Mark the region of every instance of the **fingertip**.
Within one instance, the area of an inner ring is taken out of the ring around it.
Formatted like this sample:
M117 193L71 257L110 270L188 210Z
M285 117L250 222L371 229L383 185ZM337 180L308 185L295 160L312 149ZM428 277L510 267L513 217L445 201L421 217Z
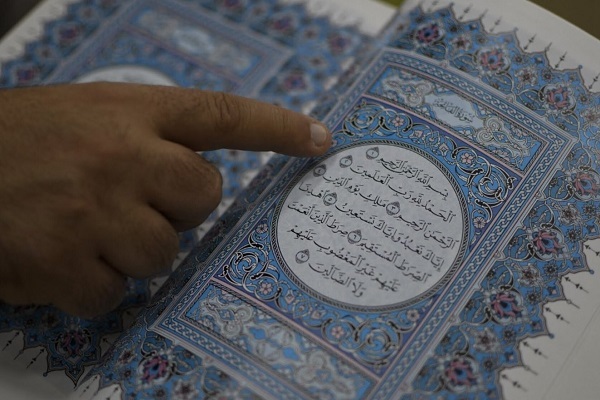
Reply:
M321 123L316 121L312 121L310 125L310 134L313 150L312 155L320 155L327 151L330 147L332 143L332 137L331 133L327 127Z
M322 124L312 122L310 126L311 138L315 147L319 147L323 146L326 142L329 134L326 128Z

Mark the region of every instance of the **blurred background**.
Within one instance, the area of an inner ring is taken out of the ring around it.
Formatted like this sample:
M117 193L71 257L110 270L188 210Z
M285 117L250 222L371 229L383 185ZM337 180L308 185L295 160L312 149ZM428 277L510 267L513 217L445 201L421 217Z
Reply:
M591 34L597 38L600 38L600 1L596 0L573 0L569 1L561 0L532 0L536 3L578 26ZM24 16L32 8L41 0L0 0L0 37L2 36ZM380 0L391 4L398 5L402 3L402 0Z

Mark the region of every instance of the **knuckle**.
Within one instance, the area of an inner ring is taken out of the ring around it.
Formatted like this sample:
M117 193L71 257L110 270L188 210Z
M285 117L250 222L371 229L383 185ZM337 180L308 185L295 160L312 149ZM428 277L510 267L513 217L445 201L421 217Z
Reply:
M48 205L61 219L62 223L71 226L78 225L82 221L91 216L95 215L98 211L101 193L98 193L90 183L89 175L82 171L75 170L63 172L62 176L50 183L48 188L53 192L48 201Z
M200 195L202 200L202 204L214 209L219 205L222 196L223 178L219 169L209 162L201 158L194 153L194 160L190 160L188 168L193 170L193 176L197 178L197 184L196 189Z
M213 165L194 152L190 151L177 154L169 164L170 185L178 195L178 201L181 206L178 210L176 214L181 216L185 215L184 221L191 223L195 226L203 222L214 209L220 204L222 196L223 178L218 168Z
M150 269L148 275L153 275L171 265L179 250L179 241L178 236L172 227L168 224L161 221L160 223L155 223L154 226L150 226L146 231L146 239L144 242L142 251L149 256L147 263Z
M102 276L96 276L96 279L84 288L80 285L75 285L74 290L70 291L70 295L63 297L56 303L62 309L68 313L86 318L93 318L111 311L118 307L125 296L125 291L124 278L116 274L106 274Z
M203 179L202 202L212 210L213 209L217 208L221 201L222 197L223 178L218 168L209 163L206 163L207 167Z
M209 114L218 117L215 121L215 126L218 131L226 133L237 130L241 126L242 122L241 104L235 97L222 92L218 92L208 97L208 105L207 107Z
M186 151L184 152L178 152L172 156L169 162L170 167L169 176L170 179L174 179L173 184L180 186L176 189L189 190L190 183L198 183L206 175L212 172L207 171L206 162L196 153L192 151Z
M118 276L114 276L102 282L98 285L96 298L90 302L92 309L101 314L112 310L117 307L122 301L125 295L125 291L124 278Z

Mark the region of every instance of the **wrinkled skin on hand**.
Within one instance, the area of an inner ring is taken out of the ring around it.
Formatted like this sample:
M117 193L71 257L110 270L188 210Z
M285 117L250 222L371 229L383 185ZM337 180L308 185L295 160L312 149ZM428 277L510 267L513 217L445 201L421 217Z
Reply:
M259 102L224 94L189 89L125 84L96 83L8 90L0 91L0 299L11 304L52 304L69 313L89 317L110 311L123 300L125 277L145 278L169 267L178 251L178 232L202 223L220 201L222 180L218 170L195 152L223 148L273 151L298 156L322 155L331 144L331 134L308 117Z

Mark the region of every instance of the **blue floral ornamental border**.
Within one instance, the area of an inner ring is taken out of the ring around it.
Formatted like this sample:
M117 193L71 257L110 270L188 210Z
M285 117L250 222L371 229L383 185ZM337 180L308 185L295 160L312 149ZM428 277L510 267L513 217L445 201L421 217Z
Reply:
M461 22L449 7L433 12L416 9L411 12L408 24L399 27L390 42L393 47L413 51L428 58L445 62L450 66L470 75L506 95L516 103L527 108L549 123L570 135L577 141L552 176L524 217L520 228L514 233L496 261L479 284L475 292L462 307L457 318L432 349L433 354L399 386L387 385L382 393L398 393L404 399L439 397L451 399L501 398L501 370L522 364L518 345L528 338L548 334L543 309L548 302L564 299L560 278L571 272L590 271L583 254L583 244L600 236L600 171L598 163L600 151L600 95L586 86L578 69L560 70L553 67L544 52L528 53L521 48L514 33L487 34L480 20Z

